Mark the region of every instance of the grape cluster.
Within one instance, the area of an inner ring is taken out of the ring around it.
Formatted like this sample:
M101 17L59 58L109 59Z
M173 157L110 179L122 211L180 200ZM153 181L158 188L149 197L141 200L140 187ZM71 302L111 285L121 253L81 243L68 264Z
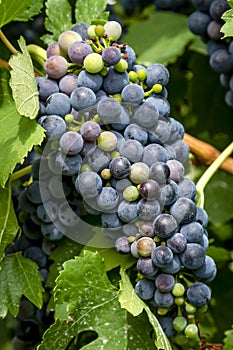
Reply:
M223 35L220 31L224 22L221 18L224 12L230 9L230 6L227 0L207 0L203 1L197 0L192 0L195 7L196 11L191 14L188 21L188 27L193 33L200 36L203 41L207 44L207 50L209 57L210 55L209 62L211 67L216 73L220 74L220 82L224 88L228 89L225 95L225 101L228 106L233 107L233 42L230 38L222 39Z
M162 65L156 63L146 67L136 64L136 54L131 46L118 43L122 28L116 21L109 21L104 24L91 25L79 22L71 30L61 33L58 40L47 48L47 59L45 63L46 77L36 77L40 102L38 122L45 129L46 139L32 160L32 182L17 194L18 214L22 223L22 234L19 240L24 256L36 262L46 283L49 256L51 252L65 235L84 245L96 234L90 227L99 227L109 246L114 246L120 254L132 254L137 260L136 266L139 278L135 286L136 293L146 301L159 317L162 326L168 336L174 335L195 338L198 330L195 323L199 311L204 309L212 296L206 283L212 280L216 273L215 262L205 253L208 246L208 234L206 228L208 217L204 210L195 205L196 189L194 182L184 177L185 169L189 156L189 148L183 140L184 127L171 116L166 87L169 81L169 70ZM17 251L18 247L16 241L13 249Z
M156 8L156 10L161 11L178 11L189 4L189 0L138 0L121 0L121 4L126 14L130 16L136 9L141 10L145 7L149 5L154 4Z

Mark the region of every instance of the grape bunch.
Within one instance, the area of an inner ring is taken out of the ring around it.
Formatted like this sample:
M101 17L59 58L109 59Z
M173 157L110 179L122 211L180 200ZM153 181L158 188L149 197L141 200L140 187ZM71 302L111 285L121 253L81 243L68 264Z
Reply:
M189 4L189 0L129 0L131 1L125 0L121 0L121 4L124 10L127 15L132 15L134 11L138 9L140 11L147 6L154 4L156 8L156 10L161 11L177 11L181 10L181 8L186 6Z
M196 188L194 182L184 176L189 157L189 146L183 141L184 127L170 115L167 86L170 77L168 69L161 64L155 63L147 67L137 64L134 49L127 44L117 42L121 35L121 26L117 21L96 24L78 23L71 30L61 33L57 41L48 46L45 67L46 76L36 78L40 102L40 109L37 121L45 130L46 138L33 157L31 183L16 194L17 211L22 227L22 235L10 250L21 249L25 257L37 262L45 284L49 267L49 255L64 235L84 245L96 234L93 226L99 228L105 241L95 242L96 246L113 247L121 254L131 254L135 257L138 280L135 285L136 292L155 312L168 336L175 336L180 343L187 339L196 339L198 331L197 323L200 311L205 311L211 296L210 290L206 283L212 281L216 273L216 266L212 258L206 255L208 244L208 234L206 229L208 217L204 209L196 206Z
M195 7L196 11L191 14L188 21L188 27L193 33L200 36L203 41L207 44L207 50L209 57L210 55L209 62L211 67L216 73L220 74L220 82L224 88L228 90L225 95L225 101L228 106L233 107L233 42L230 38L222 39L223 35L220 31L224 22L221 18L224 12L230 9L230 6L227 0L208 0L202 1L196 0L192 0Z

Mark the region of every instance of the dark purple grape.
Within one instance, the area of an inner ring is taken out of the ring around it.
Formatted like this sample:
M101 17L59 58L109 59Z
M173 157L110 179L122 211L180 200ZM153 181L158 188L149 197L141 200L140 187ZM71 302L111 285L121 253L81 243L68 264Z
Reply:
M155 181L151 179L148 179L148 180L142 183L139 190L140 194L143 199L152 200L161 198L160 197L160 188L159 184Z
M187 268L192 270L200 268L203 264L204 264L206 255L205 252L204 248L199 244L197 243L187 243L186 249L182 252L180 256L182 264Z
M96 141L100 135L101 131L101 129L98 123L91 121L87 121L83 123L80 130L80 133L85 141L89 142Z
M155 281L155 285L158 290L163 293L171 292L175 284L175 280L174 276L170 274L161 273L157 275Z
M201 282L196 282L187 289L187 298L188 302L192 304L197 307L201 307L205 305L209 302L211 298L211 294L210 290L207 285Z
M168 214L160 214L154 221L153 223L154 227L154 234L162 238L166 238L170 237L174 233L177 228L177 223L175 219L172 215Z
M121 237L120 237L116 240L115 244L115 248L118 253L122 254L126 254L130 253L131 249L130 244L127 238L128 237L123 236Z
M153 296L155 291L155 286L153 282L145 278L143 278L137 282L135 286L135 290L139 297L143 300L149 300L154 297Z
M151 255L152 260L155 266L162 268L166 267L172 260L173 258L173 254L171 249L166 246L159 246L155 248Z

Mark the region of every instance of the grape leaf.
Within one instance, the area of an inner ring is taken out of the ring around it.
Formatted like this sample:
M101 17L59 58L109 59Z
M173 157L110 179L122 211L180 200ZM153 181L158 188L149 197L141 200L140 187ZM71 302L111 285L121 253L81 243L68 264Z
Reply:
M181 56L185 50L185 47L194 39L194 35L187 29L187 16L181 14L165 12L162 11L153 13L147 20L136 22L129 27L128 32L124 37L124 41L134 48L137 55L137 62L146 66L156 62L157 63L161 63L165 65L175 62L179 56Z
M233 329L229 330L228 329L225 333L225 337L223 341L224 343L223 350L232 350L233 346Z
M0 179L0 186L4 187L9 176L14 169L17 163L23 163L24 158L34 145L41 143L44 137L44 131L42 127L36 123L36 121L21 116L17 113L14 102L11 95L11 90L9 86L9 73L5 68L0 68L0 106L1 110L0 119L0 162L1 166Z
M52 33L50 34L46 34L42 36L42 40L48 45L58 40L60 34L65 31L67 30L71 30L72 26L72 17L71 8L70 4L68 0L47 0L45 4L46 6L46 10L45 27L49 33L50 32Z
M222 247L217 247L213 245L210 245L208 248L206 253L213 258L216 263L225 262L226 262L231 260L230 251Z
M11 198L11 184L9 183L7 187L8 188L1 188L0 186L0 262L4 256L4 252L7 246L9 246L13 241L19 229L17 220L13 206Z
M43 4L43 1L41 0L35 2L34 0L21 0L20 2L16 0L4 0L0 1L0 28L4 25L14 20L18 19L18 17L24 19L22 20L27 20L37 13L38 13L39 7L41 8ZM23 17L22 16L23 13Z
M39 0L35 1L31 1L31 3L29 7L25 8L25 10L21 11L15 20L20 21L27 21L31 19L32 19L32 17L40 13L41 8L42 9L44 1L42 0Z
M83 248L83 246L72 240L66 237L65 237L61 240L57 242L58 246L54 249L50 255L50 260L53 260L53 263L51 264L49 273L48 278L46 284L47 287L53 288L55 284L55 281L59 273L62 269L62 266L65 261L73 258L76 256L78 256Z
M126 311L122 309L118 301L117 290L109 281L105 271L105 266L99 253L85 250L80 256L68 261L64 262L64 270L60 272L59 276L56 281L57 284L54 290L54 298L57 305L66 304L66 313L63 309L63 321L58 319L55 311L55 322L45 334L42 344L38 348L38 350L64 350L72 339L81 332L87 330L93 330L97 332L98 338L84 348L87 350L94 349L117 349L121 350L126 349L127 342ZM58 312L61 317L62 312Z
M23 257L20 252L16 254L8 255L2 260L0 274L0 317L4 318L6 316L8 309L15 318L18 314L20 301L22 295L26 296L29 300L39 308L41 308L43 303L42 300L42 293L43 289L42 284L42 278L38 270L38 266L30 260Z
M170 343L167 338L162 329L157 319L150 309L137 295L135 291L125 270L122 268L120 272L121 276L119 296L119 301L121 304L122 308L124 308L134 316L140 315L144 309L147 314L149 320L156 334L155 344L158 349L168 350L172 350Z
M233 35L233 9L231 9L227 11L222 15L222 18L225 23L221 28L220 31L221 32L224 34L223 38L230 37L232 37Z
M210 181L206 187L205 192L205 208L208 213L210 221L216 225L224 223L232 219L233 217L233 177L230 175L222 171L218 171Z
M108 13L104 11L107 5L107 1L105 0L98 0L100 1L92 0L77 0L76 2L75 15L77 23L81 22L90 23L93 19L98 18L102 18L107 19L108 17Z
M34 71L31 59L26 47L25 39L22 36L18 41L20 48L23 51L11 56L9 63L12 69L10 72L11 75L10 84L12 91L13 98L15 102L18 113L33 120L37 116L39 109L39 95L35 80Z

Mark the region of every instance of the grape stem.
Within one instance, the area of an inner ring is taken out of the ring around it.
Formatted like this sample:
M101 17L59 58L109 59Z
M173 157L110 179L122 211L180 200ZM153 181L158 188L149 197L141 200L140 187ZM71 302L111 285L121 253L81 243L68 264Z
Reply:
M10 175L10 179L9 179L11 183L16 180L30 173L31 171L32 166L30 165L28 166L27 166L17 171Z
M0 59L0 66L3 67L8 68L6 69L11 70L11 67L8 62L2 59Z
M206 186L212 177L219 168L222 163L230 156L233 151L233 142L230 142L232 143L225 148L225 149L217 158L207 169L198 181L196 185L197 194L198 196L197 205L203 208L204 206L204 190Z
M17 54L18 52L10 42L0 28L0 38L8 49L14 54Z

